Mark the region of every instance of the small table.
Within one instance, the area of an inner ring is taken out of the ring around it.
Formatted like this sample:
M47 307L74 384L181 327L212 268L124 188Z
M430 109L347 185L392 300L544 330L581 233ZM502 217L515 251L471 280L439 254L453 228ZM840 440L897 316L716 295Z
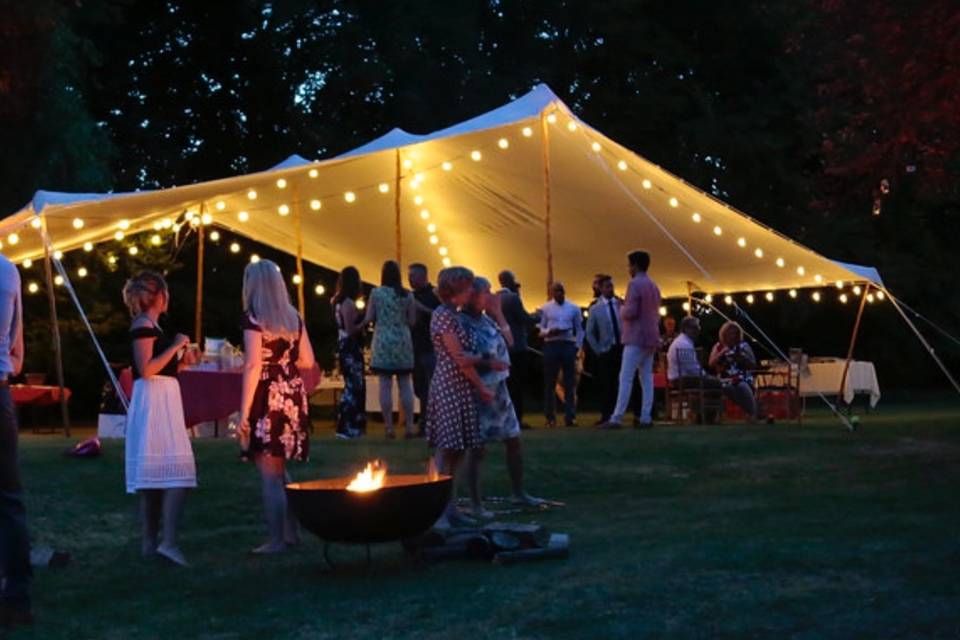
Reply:
M801 368L799 378L799 395L804 398L822 394L828 396L840 396L841 382L846 361L842 358L811 358L806 367ZM868 394L870 408L875 408L881 397L881 393L874 364L868 361L854 361L850 362L843 388L842 400L848 405L852 403L856 394ZM762 375L757 377L758 386L762 381ZM778 366L785 367L785 365L774 365L771 369L776 370Z

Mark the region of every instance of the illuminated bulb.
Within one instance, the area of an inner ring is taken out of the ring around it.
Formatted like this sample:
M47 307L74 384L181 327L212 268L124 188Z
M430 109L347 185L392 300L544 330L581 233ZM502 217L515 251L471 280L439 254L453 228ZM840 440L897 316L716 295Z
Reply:
M422 182L426 179L425 178L424 174L421 172L419 172L415 174L413 179L417 182Z
M108 259L109 264L114 265L117 263L117 257L113 255L110 255Z
M426 209L424 209L420 211L420 215L421 219L426 220L430 218L430 212Z
M626 171L628 167L627 163L623 160L620 160L617 164L618 169L622 171Z
M448 257L444 257L442 260L442 264L446 267L450 267L452 263L451 259Z
M23 261L22 266L25 268L31 268L33 263L31 259L28 258Z
M282 216L286 216L289 214L290 210L289 211L289 206L285 204L283 204L278 207L278 214Z
M256 200L258 195L256 191L252 189L247 192L247 195L248 199L252 200Z
M356 195L353 191L348 191L344 193L344 198L345 202L350 203L354 203L356 200Z
M721 227L716 225L713 229L713 233L717 236L721 236L723 232Z
M815 291L811 296L814 302L820 302L821 298L821 294L820 293Z
M713 296L710 294L706 294L704 298L704 301L709 304L712 303L713 299Z
M37 293L39 290L39 285L35 282L30 282L28 286L28 291L31 293Z
M316 178L318 175L318 170L314 168L315 169L311 169L308 173L309 178Z
M783 258L779 256L776 260L776 266L780 268L782 268L785 266L785 262Z
M298 274L294 274L292 278L293 283L296 285L300 285L302 281L302 277Z
M123 231L116 231L114 235L115 240L120 241L124 239L125 235Z
M570 132L574 132L577 128L577 124L575 122L571 121L567 123L567 127Z
M669 199L669 203L671 207L675 208L679 206L679 202L678 202L677 198L673 197Z
M160 235L156 234L151 237L151 243L156 246L158 246L162 243L162 239Z
M160 221L155 221L152 226L155 231L159 231L162 229L162 225Z
M444 171L451 171L453 168L453 164L448 161L444 161L441 166Z
M547 122L551 124L555 124L557 120L556 114L552 113L547 116Z
M444 256L448 255L448 251L447 247L440 247L438 250L439 255Z
M591 146L594 152L600 152L602 148L600 144L597 142L593 142Z
M378 187L378 189L381 194L385 194L389 193L390 188L388 183L380 183Z
M498 141L498 146L500 149L504 149L504 150L509 148L509 141L505 138L500 138Z
M862 293L862 288L858 285L853 287L853 293L858 296Z
M652 183L649 179L645 179L642 181L642 185L644 189L648 189L648 190L652 188Z
M841 289L841 291L844 287L844 283L842 280L838 280L835 284L837 289Z
M54 252L53 256L55 260L62 260L63 256L63 252L59 250L58 250Z
M753 304L755 299L753 295L754 294L748 294L745 299L748 304Z
M83 250L86 252L90 252L93 250L94 246L92 242L85 242L83 246Z
M727 294L724 298L724 300L725 304L729 305L733 304L733 300L732 296L728 295Z
M64 280L62 276L58 274L54 279L54 284L57 286L61 286L64 284Z
M795 289L790 289L788 293L789 297L793 299L797 299L797 290Z
M869 303L873 303L875 299L875 297L873 293L868 293L867 296L867 302Z
M238 218L240 222L247 222L249 219L249 213L246 211L240 211L238 214Z
M42 222L40 218L34 218L31 223L32 228L36 229L40 229L42 225Z
M435 223L429 223L427 226L427 231L430 233L435 233L437 228Z
M204 213L201 217L200 219L202 224L205 225L209 225L213 222L212 214L206 213Z
M191 221L195 218L195 213L191 211L188 211L184 216L185 220L187 221Z
M814 281L818 284L821 284L823 280L822 276L820 274L816 274L814 277Z
M16 245L19 241L19 235L16 233L11 233L10 235L9 233L7 240L10 245Z
M524 127L522 130L522 136L530 138L533 134L533 132L531 127Z
M73 227L78 230L83 228L84 226L84 221L80 218L74 218L73 222L72 223Z
M769 302L773 302L774 300L774 294L771 292L767 292L765 295L765 299Z
M161 228L164 229L169 229L173 227L173 220L169 218L164 218L161 222Z
M130 221L126 219L123 219L119 221L118 225L120 229L125 231L129 229L130 225Z
M220 241L220 232L216 230L215 230L210 233L210 237L211 241L216 242ZM155 244L160 244L157 242L155 242Z
M139 252L139 250L137 246L133 246L129 247L128 251L131 256L136 256Z
M411 169L413 165L413 161L410 159L404 159L402 163L403 168L406 169Z
M319 296L324 294L325 293L325 289L324 285L320 284L319 284L314 287L315 294Z
M281 178L276 181L276 186L280 189L285 189L287 185L287 181L283 178Z
M410 186L413 190L418 190L421 183L417 180L415 179L411 181Z
M230 251L235 254L240 252L241 248L239 244L240 243L234 242L230 245Z
M438 236L434 235L431 235L429 239L430 244L434 245L438 244L439 240Z
M702 221L702 217L700 213L696 212L694 212L691 217L692 219L695 223L699 223Z
M804 276L805 274L805 269L803 266L799 266L798 268L797 266L796 273L800 276Z
M876 294L877 299L882 301L883 300L885 299L885 293L882 291L878 291Z
M192 217L189 222L191 227L194 228L198 227L200 225L201 219L198 217Z
M481 151L477 150L473 150L470 155L471 159L474 161L480 161L482 157Z
M314 199L310 201L310 205L311 210L316 211L320 210L322 206L322 202L318 199Z
M84 267L80 267L77 272L78 277L83 278L87 276L88 274L88 270Z
M414 197L414 201L415 205L419 206L423 204L424 200L422 196L418 195Z
M758 258L763 258L764 254L763 250L760 248L756 248L754 252L754 255Z
M218 211L223 211L226 207L226 203L222 200L217 202L215 206Z
M747 242L745 238L742 237L738 238L737 243L740 247L746 247Z
M689 312L690 310L690 306L689 302L684 302L682 305L682 310L686 312Z
M257 263L261 260L258 254L255 253L250 256L250 262L253 263Z
M840 294L839 299L840 302L845 304L848 300L848 298L847 294L843 293L844 294Z
M360 299L355 302L357 309L362 310L365 308L365 301L361 299Z

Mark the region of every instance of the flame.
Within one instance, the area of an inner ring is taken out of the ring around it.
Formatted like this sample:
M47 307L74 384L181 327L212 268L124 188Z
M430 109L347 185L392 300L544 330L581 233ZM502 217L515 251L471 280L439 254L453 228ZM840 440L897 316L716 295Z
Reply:
M380 489L383 485L387 470L386 465L379 460L375 460L367 463L366 467L356 475L352 481L346 487L348 491L361 492L370 492Z
M428 481L434 482L439 480L440 475L439 470L434 458L432 457L428 460L427 471L427 477Z

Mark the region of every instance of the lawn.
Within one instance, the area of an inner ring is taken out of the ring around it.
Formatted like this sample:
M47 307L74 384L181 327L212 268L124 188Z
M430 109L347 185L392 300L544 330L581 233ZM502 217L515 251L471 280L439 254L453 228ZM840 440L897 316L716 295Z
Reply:
M38 570L35 583L37 624L10 637L56 639L219 638L626 638L649 637L957 637L960 633L960 415L955 404L888 407L863 419L859 433L849 434L824 415L802 425L744 425L664 427L649 431L598 432L589 428L536 430L524 434L530 491L568 503L566 508L528 517L572 536L572 556L566 560L507 567L464 561L417 567L396 544L375 547L372 567L366 568L359 548L335 549L343 565L332 571L322 564L320 543L313 539L283 557L255 558L246 554L263 536L255 469L239 462L230 440L195 442L201 486L189 499L182 543L194 566L186 570L140 559L135 499L123 493L122 444L108 443L100 460L63 459L63 438L23 434L21 447L31 529L35 542L71 551L74 563L64 570ZM296 479L345 474L366 458L383 457L398 471L421 469L427 453L422 442L387 442L378 437L342 443L323 430L315 436L312 462L294 469ZM488 493L503 495L507 486L501 451L492 449L485 476Z

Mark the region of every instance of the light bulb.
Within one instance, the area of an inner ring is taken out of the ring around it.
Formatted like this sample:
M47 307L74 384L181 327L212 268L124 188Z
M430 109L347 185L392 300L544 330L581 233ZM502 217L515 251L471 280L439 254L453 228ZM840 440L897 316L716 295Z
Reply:
M439 255L444 256L448 255L448 251L447 247L439 247L438 251Z
M286 204L281 204L278 208L278 214L282 216L287 216L290 212L289 206Z
M446 267L450 267L452 263L451 259L448 257L444 257L442 260L442 264Z
M258 254L255 253L250 255L250 262L253 263L257 263L261 260Z
M719 226L714 226L713 231L713 233L717 236L721 236L723 232L721 227Z
M427 231L430 233L435 233L437 228L435 223L429 223L427 226Z
M482 159L482 155L480 151L478 150L473 150L470 155L471 159L474 161L479 161Z
M74 218L72 224L74 228L78 230L83 228L84 226L84 221L80 218Z
M159 231L162 229L162 225L160 221L155 221L152 226L155 231Z
M421 182L415 179L410 182L410 188L414 190L418 190L420 187Z
M843 293L844 294L840 294L839 299L840 302L845 304L848 300L848 298L847 294Z
M78 277L83 278L87 276L88 274L88 270L84 267L80 267L77 272Z
M745 238L742 237L738 238L737 243L740 247L746 247L747 243Z
M753 295L754 294L748 294L745 299L748 304L753 304L755 299Z
M34 218L31 223L32 228L36 229L40 229L42 225L42 222L40 218Z
M702 217L700 213L696 212L694 212L691 217L692 219L695 223L699 223L702 221Z
M593 142L591 146L592 150L596 152L600 152L602 148L599 142Z
M211 224L213 220L212 215L208 213L204 213L201 217L200 219L202 224L205 225L209 225Z
M55 276L54 280L54 284L57 286L61 286L64 284L64 280L62 276L58 274L58 275Z
M129 229L131 224L129 220L127 219L123 219L119 221L118 226L120 229L125 231Z
M154 234L151 238L151 243L156 246L158 246L162 243L162 239L160 235L156 234Z
M706 294L704 298L704 301L709 304L713 302L713 296L710 294Z
M311 169L308 173L309 178L314 178L318 177L318 170L314 168L315 169Z
M408 170L412 168L413 166L413 162L410 158L402 160L402 164L403 168Z
M215 206L218 211L220 211L224 210L226 206L225 202L221 200L217 202Z
M414 197L414 201L415 205L419 206L423 204L424 200L423 196L418 195Z
M643 188L648 190L652 188L652 182L648 179L643 179L642 184Z
M419 183L425 181L425 175L421 172L417 172L414 176L413 180Z
M690 306L689 302L683 302L681 306L683 311L688 312L690 311Z
M421 219L426 220L430 218L430 214L429 210L425 209L420 210L420 215Z
M858 296L862 293L862 288L858 285L854 286L852 290L854 294Z
M354 203L356 200L356 195L353 191L348 191L344 193L344 198L345 202L350 203Z
M235 254L240 252L241 248L239 244L240 243L234 242L230 245L230 251Z
M320 284L319 284L314 287L315 294L319 296L324 294L325 293L325 289L324 285Z
M814 302L820 302L821 298L821 294L819 292L815 291L811 296Z
M667 315L668 311L666 307L664 306L660 306L659 309L659 315L664 317Z
M754 251L754 255L758 258L763 258L764 254L762 248L757 247Z
M283 178L279 178L276 182L276 186L280 189L284 189L287 185L287 181Z
M109 264L114 265L117 263L118 259L115 255L108 256L108 260Z
M789 297L795 299L797 296L797 290L795 289L790 289L788 293Z
M619 160L617 164L618 169L622 171L626 171L628 168L627 162L623 160Z
M780 268L782 268L785 266L785 262L783 258L779 256L776 260L776 266Z
M134 246L129 247L128 251L131 256L136 256L139 252L139 251L138 247L134 245Z
M28 286L28 291L31 293L37 293L39 290L39 285L35 282L30 282Z
M240 211L238 214L238 218L240 222L247 222L249 219L249 213L246 211Z
M172 219L170 218L164 218L161 222L161 228L164 229L169 229L173 227L174 223Z
M501 149L505 150L509 148L509 141L505 138L500 138L498 141L498 147Z
M31 268L33 263L31 259L27 258L22 262L22 266L25 268Z
M19 241L19 235L16 233L11 233L10 235L9 233L7 240L9 245L16 245Z
M805 268L802 266L798 266L796 270L796 273L800 276L804 276L805 274Z
M822 284L823 280L822 276L819 274L815 274L814 277L814 281L818 284Z
M546 119L548 123L553 124L555 124L557 120L556 114L552 113L548 115Z
M679 206L679 202L677 198L673 197L669 198L669 203L671 207L675 208Z
M191 211L187 211L184 215L185 220L188 221L192 221L194 218L196 214L195 213Z
M194 228L198 227L200 225L201 219L198 217L193 217L189 222L191 227Z
M120 241L124 239L125 235L123 231L116 231L114 235L115 240Z
M310 202L310 206L311 210L316 211L320 210L322 206L321 200L317 199L312 199Z
M453 164L448 161L444 161L441 166L444 171L451 171L453 168Z
M389 193L390 188L388 183L380 183L378 187L378 189L381 194L385 194Z
M302 280L302 277L298 274L294 274L292 278L293 283L297 285L301 284Z
M258 195L256 191L257 190L250 189L247 193L247 195L248 199L252 200L256 200Z
M362 299L358 299L355 304L357 308L357 309L362 310L364 309L366 305L364 300Z
M533 131L531 127L524 127L522 130L522 135L529 138L533 135Z
M429 239L430 244L434 245L438 244L439 240L438 236L434 235L431 235Z
M94 246L92 242L85 242L83 246L83 250L86 252L90 252L93 250Z
M767 292L765 295L765 299L769 302L773 302L774 300L774 296L773 292Z
M53 256L55 260L62 260L63 256L64 255L62 251L58 250L54 252Z
M215 230L213 230L210 234L210 238L212 242L217 242L219 241L221 236L219 231ZM159 242L155 242L155 244L159 244Z
M730 305L733 303L733 297L729 295L725 295L724 300L725 304Z
M885 295L884 291L877 291L876 295L877 299L881 301L885 299Z
M873 303L875 299L875 297L873 293L868 293L867 296L867 302L869 303Z

